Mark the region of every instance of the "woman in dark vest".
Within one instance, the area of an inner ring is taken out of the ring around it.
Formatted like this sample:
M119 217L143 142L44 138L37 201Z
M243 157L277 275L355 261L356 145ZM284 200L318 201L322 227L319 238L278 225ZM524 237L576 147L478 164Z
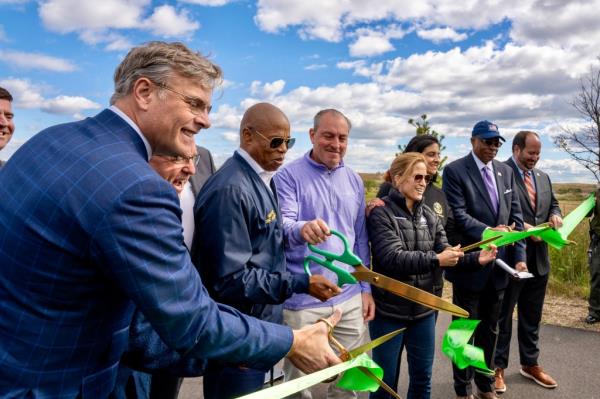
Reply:
M465 269L474 269L493 260L497 252L494 247L489 251L474 252L465 254L457 247L450 247L440 217L424 203L423 194L426 190L430 176L427 171L426 160L422 154L412 152L398 155L386 174L386 180L392 185L387 196L383 197L384 206L374 208L366 220L371 244L373 270L428 292L433 292L436 272L442 267L453 267L458 264ZM406 398L429 399L431 390L431 379L435 342L435 312L428 308L373 286L372 291L376 306L376 315L369 325L371 337L378 337L400 328L407 328L403 333L373 350L373 358L384 370L384 381L397 391L399 367L403 345L407 351L410 382ZM372 394L370 398L389 398L383 389Z

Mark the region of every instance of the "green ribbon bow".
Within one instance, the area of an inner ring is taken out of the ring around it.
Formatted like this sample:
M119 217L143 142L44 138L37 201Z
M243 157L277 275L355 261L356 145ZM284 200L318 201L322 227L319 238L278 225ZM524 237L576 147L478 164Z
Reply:
M478 372L489 375L494 375L494 371L489 369L485 362L484 353L482 349L468 343L473 335L475 329L481 320L461 319L457 319L452 322L448 328L443 338L442 347L443 352L460 370L470 366L475 368Z

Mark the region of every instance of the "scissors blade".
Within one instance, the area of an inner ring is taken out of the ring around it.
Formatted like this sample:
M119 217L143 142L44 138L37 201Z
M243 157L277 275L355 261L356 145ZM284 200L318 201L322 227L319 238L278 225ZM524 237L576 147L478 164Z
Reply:
M374 348L386 342L397 335L405 330L405 328L399 329L379 337L365 344L348 351L348 355L353 358Z
M363 367L359 367L357 368L367 376L377 382L380 387L382 388L395 398L400 399L402 399L396 392L383 381L380 379L367 368Z
M459 317L468 318L470 314L465 310L433 294L399 281L372 271L361 265L355 265L355 271L351 274L360 281L364 281L402 297L432 309L443 311Z
M482 245L489 243L498 239L502 237L502 235L497 235L481 241L471 244L461 248L459 249L463 252L466 252L473 249L478 248Z

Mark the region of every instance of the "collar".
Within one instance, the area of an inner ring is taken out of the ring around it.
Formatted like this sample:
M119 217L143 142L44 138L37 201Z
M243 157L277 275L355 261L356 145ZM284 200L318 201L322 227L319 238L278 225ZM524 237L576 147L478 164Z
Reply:
M147 153L148 161L152 156L152 150L148 141L134 121L130 118L122 111L115 105L110 105L109 109L120 117L129 125L133 128L143 141Z
M325 165L321 163L316 162L315 160L311 158L312 149L310 150L304 154L304 158L309 164L318 169L325 171L332 172L344 167L344 163L343 158L337 166L332 169L330 169Z
M272 177L277 172L273 171L267 171L262 168L252 157L249 153L240 147L236 151L249 165L257 174L259 176L263 179L268 186Z
M485 164L475 155L473 151L471 151L471 154L476 164L479 171L481 171L482 168L486 167L491 171L493 172L493 160L492 160L486 164Z

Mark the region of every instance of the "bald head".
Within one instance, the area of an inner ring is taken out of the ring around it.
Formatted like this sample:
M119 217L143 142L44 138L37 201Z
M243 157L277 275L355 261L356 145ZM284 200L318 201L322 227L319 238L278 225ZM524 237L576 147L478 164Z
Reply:
M240 126L240 135L245 128L258 130L263 134L263 130L267 130L272 127L286 129L289 131L290 127L289 120L282 110L270 103L258 103L247 109L243 116Z
M271 171L275 171L283 164L284 156L288 149L287 144L283 143L277 147L273 148L271 144L273 138L281 138L287 141L290 137L290 124L286 115L277 107L268 103L258 103L247 109L243 116L240 126L240 147L246 151L264 170Z

